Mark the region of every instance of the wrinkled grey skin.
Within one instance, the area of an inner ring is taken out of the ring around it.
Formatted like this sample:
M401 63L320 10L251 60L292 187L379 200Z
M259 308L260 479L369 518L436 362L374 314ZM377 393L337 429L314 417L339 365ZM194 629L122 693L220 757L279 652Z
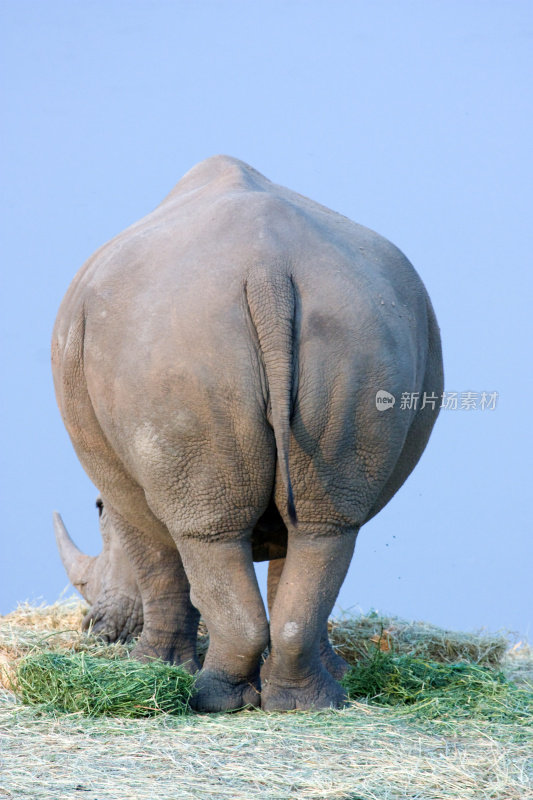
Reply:
M82 628L93 632L109 643L118 641L126 642L139 636L142 632L143 622L142 600L133 569L113 527L110 523L102 499L98 498L96 505L99 511L103 548L98 557L90 557L80 552L70 537L59 514L54 511L54 524L59 551L71 582L91 606L83 621ZM275 508L270 508L256 526L252 535L252 553L255 561L270 559L267 590L267 606L271 612L285 560L286 550L287 530ZM348 669L348 665L333 649L329 640L326 623L320 642L320 657L323 664L338 681ZM267 546L263 543L266 533L276 543ZM199 665L194 659L189 665L194 671ZM263 667L261 676L264 681L268 667ZM275 541L274 532L279 540Z
M241 161L218 155L194 167L156 210L99 250L77 274L61 306L53 333L52 360L58 404L80 461L101 493L105 515L103 537L110 531L106 557L94 566L95 595L90 615L116 638L139 629L139 612L122 611L129 603L142 610L142 632L133 654L140 659L158 657L195 668L198 609L207 623L211 643L197 682L196 706L201 712L234 709L249 703L269 710L340 706L346 698L337 680L343 668L330 654L325 635L327 620L351 560L358 529L387 503L421 458L439 408L402 409L399 402L384 412L376 410L376 391L441 393L442 363L438 328L429 299L414 268L394 246L374 233L309 200L272 183ZM269 626L253 569L253 558L270 560ZM260 655L269 643L271 652L259 678ZM86 591L93 577L85 564Z

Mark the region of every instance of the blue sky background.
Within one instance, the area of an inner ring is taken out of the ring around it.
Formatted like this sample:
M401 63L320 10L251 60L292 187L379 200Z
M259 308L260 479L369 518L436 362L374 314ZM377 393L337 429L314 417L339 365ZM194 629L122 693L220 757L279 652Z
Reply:
M442 328L447 390L500 392L495 411L443 411L421 463L393 501L361 531L353 563L339 598L339 606L379 610L459 629L506 627L531 636L532 592L531 453L532 347L531 196L533 3L529 2L334 0L237 1L5 0L1 3L2 145L1 375L2 379L1 473L2 511L0 614L27 598L56 599L67 583L54 543L50 513L57 507L80 546L95 554L99 548L94 489L75 457L55 404L49 362L49 340L57 308L75 272L96 248L155 207L188 169L207 156L224 152L245 160L273 180L310 197L387 236L409 256L430 292Z

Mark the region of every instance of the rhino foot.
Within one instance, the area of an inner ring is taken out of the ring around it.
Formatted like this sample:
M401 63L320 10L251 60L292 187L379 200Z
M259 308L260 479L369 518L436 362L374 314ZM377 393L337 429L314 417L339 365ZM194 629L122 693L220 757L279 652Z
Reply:
M326 708L341 708L347 705L347 696L345 691L342 687L330 674L327 670L321 667L317 672L306 679L293 684L278 682L269 678L263 686L261 698L261 708L266 711L315 710Z
M121 642L127 642L141 635L143 624L143 611L141 597L133 598L123 595L114 595L110 597L105 595L100 597L94 605L89 609L82 622L82 630L89 630L108 643Z
M191 707L199 713L234 711L248 706L260 707L261 699L258 677L250 680L237 682L222 672L208 669L201 671L198 675L195 686L195 693L191 700Z

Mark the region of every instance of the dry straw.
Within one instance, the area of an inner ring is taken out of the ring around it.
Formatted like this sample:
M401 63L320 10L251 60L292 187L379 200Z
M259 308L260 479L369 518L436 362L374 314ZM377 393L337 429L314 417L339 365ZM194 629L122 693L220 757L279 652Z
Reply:
M335 648L348 662L353 664L362 659L366 659L373 646L377 644L383 651L392 650L398 654L408 654L412 656L447 663L466 661L481 665L498 666L509 646L508 637L500 634L454 632L423 622L413 622L394 617L382 616L375 612L364 615L345 615L329 622L330 638Z
M250 712L230 715L174 716L164 713L154 717L135 719L111 716L88 717L81 713L52 713L39 706L22 706L11 691L0 690L1 798L93 798L151 800L154 796L176 800L224 800L288 800L292 798L362 800L482 800L524 800L533 796L531 720L524 714L506 718L475 713L420 715L421 702L380 706L372 702L353 702L346 710L281 714ZM332 638L339 646L341 629L349 633L345 654L357 653L363 665L370 655L389 663L404 657L402 649L408 638L423 647L424 631L431 632L427 639L438 643L440 656L419 652L414 658L446 666L460 658L469 669L478 660L477 668L495 677L500 670L524 691L531 691L532 660L529 648L517 644L497 662L494 643L499 637L472 637L441 632L430 626L409 624L375 616L332 624ZM83 610L73 604L36 608L27 606L0 620L0 652L13 675L20 658L45 652L123 662L129 649L103 646L91 636L78 632ZM427 676L421 682L429 691L431 682Z

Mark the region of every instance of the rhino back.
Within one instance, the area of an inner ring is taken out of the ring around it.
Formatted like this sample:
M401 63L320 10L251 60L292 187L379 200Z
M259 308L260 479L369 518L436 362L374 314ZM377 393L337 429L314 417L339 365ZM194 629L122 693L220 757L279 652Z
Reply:
M163 516L184 512L163 507L181 481L198 498L193 513L200 518L211 487L220 484L234 505L265 510L272 488L277 461L273 434L268 421L268 384L246 300L245 284L255 270L290 273L295 294L291 465L303 504L303 520L312 518L318 502L323 508L321 515L336 524L349 524L356 505L361 517L398 458L410 420L408 414L377 415L371 401L377 389L416 391L422 385L427 349L426 294L417 274L402 254L382 237L309 200L276 185L234 158L214 157L191 170L154 212L101 248L77 275L60 310L55 336L62 342L80 314L84 319L83 374L95 414L105 436L133 479L149 493ZM212 508L200 524L222 524Z

